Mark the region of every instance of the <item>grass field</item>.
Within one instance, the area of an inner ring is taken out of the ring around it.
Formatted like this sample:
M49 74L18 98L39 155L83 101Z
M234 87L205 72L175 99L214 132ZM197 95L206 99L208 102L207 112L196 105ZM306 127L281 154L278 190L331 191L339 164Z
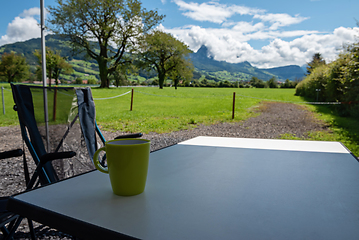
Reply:
M209 124L219 122L238 121L246 119L252 114L249 110L256 106L261 100L258 98L266 98L276 100L303 101L293 95L293 90L283 90L279 89L275 90L265 89L239 89L185 88L167 88L160 90L157 88L134 88L134 92L133 111L130 111L131 93L117 98L105 100L96 100L100 98L105 98L122 94L132 90L127 88L120 88L118 89L93 89L93 94L95 101L97 114L97 121L106 129L110 129L133 132L140 131L147 133L152 131L161 133L191 128L196 126L196 124ZM236 91L235 118L232 121L233 92Z
M273 101L282 101L303 104L304 100L294 95L294 89L275 89L205 88L166 88L162 90L154 87L134 87L133 110L130 112L131 96L131 88L119 88L103 89L93 88L92 91L96 106L96 120L103 130L131 132L155 132L162 133L192 128L200 124L211 124L219 122L235 122L243 120L255 115L254 109L264 100ZM307 105L309 110L313 111L315 116L330 125L330 131L315 132L310 134L310 140L342 141L355 155L359 156L359 121L354 119L339 117L333 114L327 106ZM18 121L16 114L12 109L13 105L11 90L9 84L0 85L5 87L4 93L6 115L0 114L0 126L17 125ZM233 92L236 92L235 117L232 121ZM294 135L283 135L282 138L291 139L298 139Z

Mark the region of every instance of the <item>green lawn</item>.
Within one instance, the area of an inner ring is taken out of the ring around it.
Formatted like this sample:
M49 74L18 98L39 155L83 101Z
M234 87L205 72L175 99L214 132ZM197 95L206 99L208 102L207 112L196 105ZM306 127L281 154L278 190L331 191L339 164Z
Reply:
M303 104L304 100L294 95L294 89L275 89L207 88L167 88L161 90L155 87L136 87L134 91L133 111L130 111L131 93L118 97L117 96L129 92L132 88L117 88L105 89L93 88L92 91L96 106L96 118L99 125L105 130L114 131L118 130L126 132L155 132L162 133L192 128L200 124L211 124L219 122L234 122L244 120L256 114L254 110L262 100L275 101L282 101ZM359 156L359 120L335 116L327 106L320 105L316 106L307 105L317 118L329 125L330 130L310 133L310 140L340 141L356 155ZM3 115L1 105L0 120L0 126L17 125L18 121L16 114L12 109L13 103L11 89L9 84L0 84L5 87L4 93L6 114ZM233 92L236 92L235 119L232 119ZM292 139L297 139L296 136L285 135L281 138Z
M149 88L134 88L134 94L133 111L130 111L131 93L121 97L105 100L95 100L98 123L106 130L112 129L117 130L135 132L139 131L147 133L150 132L157 132L161 133L168 132L195 127L198 124L210 124L218 122L227 122L244 120L253 114L250 110L257 105L263 99L286 101L301 102L301 98L294 96L294 90L282 89L245 89L197 88L167 88L161 89L148 87ZM93 89L93 95L95 99L111 97L125 93L131 90L130 88L120 88L116 89ZM232 120L233 91L236 91L235 119Z

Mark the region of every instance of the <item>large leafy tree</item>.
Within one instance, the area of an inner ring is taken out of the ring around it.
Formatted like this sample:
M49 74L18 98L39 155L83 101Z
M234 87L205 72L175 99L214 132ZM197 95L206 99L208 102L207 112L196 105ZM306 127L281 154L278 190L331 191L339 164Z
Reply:
M47 76L50 80L49 81L49 86L51 86L51 79L55 78L56 85L58 84L58 80L61 72L64 71L69 74L72 70L72 66L68 63L66 62L65 58L61 57L59 53L52 51L50 48L46 47L46 66ZM38 60L37 72L41 77L41 70L42 62L41 51L35 49L34 54Z
M24 80L28 77L30 73L29 70L29 66L26 61L26 59L24 56L14 53L16 52L13 52L9 53L4 53L1 58L0 67L0 76L2 76L6 78L9 83L12 82L20 82Z
M49 20L51 24L50 29L57 34L63 34L69 37L72 43L73 48L86 51L87 55L97 61L99 68L101 83L101 87L109 87L109 76L116 70L119 65L131 64L131 53L135 51L137 46L144 34L160 23L164 16L158 15L157 11L148 11L141 6L141 2L137 0L57 0L58 6L48 8L51 16Z
M139 65L149 70L154 69L158 73L159 85L160 89L163 89L164 82L167 77L171 77L176 83L181 77L188 78L193 72L193 66L191 62L186 58L191 51L188 48L184 43L174 38L171 34L156 30L146 36L145 40L142 46L141 52L139 55Z

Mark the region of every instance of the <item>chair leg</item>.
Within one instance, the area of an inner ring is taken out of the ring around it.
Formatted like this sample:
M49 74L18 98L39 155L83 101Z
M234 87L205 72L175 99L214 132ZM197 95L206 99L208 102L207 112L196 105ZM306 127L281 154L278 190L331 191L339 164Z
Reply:
M35 229L34 231L33 222L29 219L28 218L28 223L30 231L31 238L32 240L36 240Z
M19 216L16 221L15 223L10 230L9 234L4 238L4 240L13 239L13 235L15 234L16 230L20 224L23 218Z
M4 237L7 237L9 233L8 229L4 226L3 225L0 229L3 234Z

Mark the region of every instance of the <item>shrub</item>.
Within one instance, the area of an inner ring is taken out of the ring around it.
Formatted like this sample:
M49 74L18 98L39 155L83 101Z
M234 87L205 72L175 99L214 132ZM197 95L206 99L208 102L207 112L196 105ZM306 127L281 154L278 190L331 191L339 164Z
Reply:
M321 89L318 100L323 101L336 102L334 101L342 102L342 104L335 106L338 114L359 117L359 43L357 43L347 47L338 57L338 59L331 63L326 65L322 65L317 67L312 70L311 74L307 76L304 80L297 85L296 90L296 95L305 97L312 100L316 98L317 94L316 89Z

